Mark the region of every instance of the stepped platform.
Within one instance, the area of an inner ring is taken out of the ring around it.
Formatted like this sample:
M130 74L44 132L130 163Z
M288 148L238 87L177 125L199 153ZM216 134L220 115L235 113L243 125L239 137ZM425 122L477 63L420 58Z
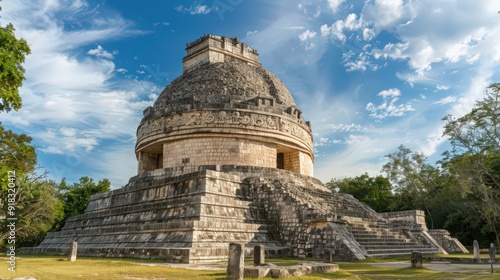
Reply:
M421 219L422 211L409 211L404 213L380 214L348 195L336 193L327 188L318 180L312 177L274 168L231 166L204 166L196 168L170 168L148 172L132 178L126 187L93 196L84 214L69 218L62 231L49 233L38 248L23 248L24 253L66 254L69 242L78 241L78 254L86 256L160 258L170 262L194 263L219 260L227 257L227 244L231 242L246 243L246 253L250 256L254 245L265 245L267 256L291 256L323 259L326 250L331 252L334 260L348 260L384 256L408 254L415 250L425 253L447 253L430 235Z

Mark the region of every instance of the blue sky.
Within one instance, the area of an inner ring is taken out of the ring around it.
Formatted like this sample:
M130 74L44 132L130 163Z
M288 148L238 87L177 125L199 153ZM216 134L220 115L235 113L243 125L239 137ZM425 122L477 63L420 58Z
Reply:
M475 101L482 98L484 89L491 83L500 81L500 1L492 0L380 0L355 1L333 0L288 0L266 1L261 0L137 1L121 1L3 0L0 20L2 25L12 22L16 28L16 35L28 41L32 51L25 64L27 78L20 91L23 98L23 107L19 112L1 113L0 119L7 128L32 136L37 147L39 162L54 179L66 178L71 182L82 176L91 176L97 179L109 178L115 188L124 185L136 172L137 165L134 153L135 133L144 109L151 104L166 85L181 74L185 45L207 33L238 38L259 51L262 65L277 75L288 87L306 120L311 121L315 140L315 176L326 182L333 178L351 177L363 174L378 175L385 160L384 155L394 152L400 144L429 156L433 163L448 146L442 135L443 117L448 114L459 116L469 111Z

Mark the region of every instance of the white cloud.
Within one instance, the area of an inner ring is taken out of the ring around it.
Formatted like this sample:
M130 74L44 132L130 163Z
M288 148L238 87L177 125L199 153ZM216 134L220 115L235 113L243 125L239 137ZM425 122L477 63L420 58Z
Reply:
M346 139L346 143L349 144L354 144L359 143L366 142L370 141L370 137L366 135L356 135L352 134L348 136L348 139Z
M327 0L328 4L328 6L335 14L338 10L340 5L344 2L346 1L344 0Z
M388 117L399 117L404 116L406 112L415 111L413 107L410 103L402 104L395 104L400 99L398 98L401 94L400 89L392 88L394 89L385 90L378 93L378 96L381 96L383 99L383 103L379 105L375 105L374 103L370 102L366 105L365 109L371 113L369 116L373 118L380 119L384 119Z
M121 38L127 35L144 33L129 29L129 23L122 18L96 13L88 13L88 19L80 18L80 20L91 20L93 24L75 29L64 28L65 21L51 16L63 12L69 15L85 13L88 5L76 5L72 2L42 1L17 1L8 3L8 12L2 19L12 22L16 27L16 35L24 38L29 42L32 52L27 58L24 66L26 70L26 79L20 92L23 97L23 109L4 116L2 120L6 126L14 124L36 139L42 153L59 155L64 154L72 154L76 151L86 154L93 152L106 141L111 141L118 147L125 145L129 151L133 151L133 143L127 139L135 139L136 127L140 120L142 110L151 103L145 93L156 89L156 85L149 82L136 82L123 79L115 81L115 64L110 60L117 51L108 52L99 45L87 52L88 56L79 57L74 55L88 48L88 44ZM126 69L120 68L117 72L125 73ZM62 177L69 175L55 172ZM15 17L22 13L24 17ZM134 173L123 175L128 177Z
M259 31L255 30L253 31L249 31L246 33L246 37L249 37L257 33Z
M493 35L500 32L500 26L498 22L498 14L491 11L500 10L500 2L494 4L487 0L479 0L475 2L467 1L456 2L452 1L411 1L404 4L400 1L376 1L374 5L368 4L363 10L362 15L367 25L373 25L375 29L386 30L395 33L401 42L394 44L387 44L382 50L374 49L372 53L377 59L381 57L395 59L408 60L408 65L419 73L431 70L434 64L442 63L449 64L458 64L464 62L468 64L478 63L480 59L499 62L500 58L500 48L490 46L498 46L500 42L500 37ZM392 8L381 8L384 6L395 6ZM382 16L384 10L389 14ZM448 28L453 27L453 32Z
M348 72L355 71L359 71L363 72L369 68L374 71L375 71L379 68L378 65L374 64L369 60L369 56L364 52L362 52L358 55L356 60L354 61L349 61L349 60L352 56L354 53L350 51L345 57L343 55L343 60L348 61L343 65L347 68L346 71Z
M294 30L302 30L306 28L303 26L289 26L291 27L287 27L287 29Z
M441 91L445 91L449 89L451 87L442 85L437 85L436 88L436 90Z
M393 89L385 90L384 90L378 93L377 95L383 97L384 99L390 97L397 97L401 95L401 94L400 90L396 88L391 88Z
M326 146L331 142L329 138L325 137L323 137L318 140L314 142L313 146L316 147L321 147Z
M330 35L331 29L331 27L329 25L325 24L323 24L320 28L321 35L322 37L326 37Z
M168 22L164 21L162 22L157 22L153 23L153 26L163 25L164 26L168 26L171 24Z
M312 39L316 36L316 32L310 31L311 30L307 30L298 36L300 41L302 42L308 40Z
M320 27L322 37L331 37L342 42L345 42L347 37L344 33L344 30L353 31L361 29L364 26L362 18L358 18L357 14L352 13L347 16L345 20L338 20L334 22L331 26L325 24Z
M373 4L371 3L366 4L363 8L362 15L366 22L372 24L376 34L379 34L381 31L386 30L391 31L393 28L402 23L406 23L408 21L412 18L413 14L411 3L404 4L402 0L375 0Z
M189 7L185 7L182 5L177 6L175 9L180 12L187 12L192 15L205 15L210 13L216 11L216 8L210 7L209 7L206 5L202 5L195 3L194 3Z
M440 100L433 103L433 104L437 104L442 105L456 102L457 101L457 97L453 96L448 96L444 98L443 98Z
M353 132L358 131L356 132L362 131L366 131L366 127L364 127L358 124L350 123L352 124L332 124L331 127L332 131L335 132Z
M113 54L103 49L101 45L98 45L96 49L92 49L87 52L87 54L96 56L96 57L100 58L113 59Z

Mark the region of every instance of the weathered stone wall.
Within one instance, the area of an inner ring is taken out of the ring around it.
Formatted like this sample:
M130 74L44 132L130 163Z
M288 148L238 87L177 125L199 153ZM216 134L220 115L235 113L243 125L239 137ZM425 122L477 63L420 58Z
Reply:
M276 146L271 144L254 141L250 140L234 138L217 138L193 138L175 142L169 142L164 144L163 153L163 166L166 168L180 166L195 166L215 164L226 165L233 165L271 167L276 168Z
M383 217L391 221L405 221L416 224L421 226L421 229L427 231L427 227L425 221L425 212L421 210L407 210L405 211L400 211L388 212L380 213Z
M310 176L312 176L314 175L313 168L313 161L311 157L305 153L299 151L300 169L300 170L298 173Z
M184 72L190 71L206 63L211 63L224 62L229 57L240 60L247 63L252 64L256 66L260 66L260 64L257 51L242 43L236 38L231 38L212 35L206 35L195 42L188 44L186 50L188 55L183 60L183 68Z
M144 152L140 152L138 156L138 174L143 173L141 172L148 171L163 168L163 155L161 154L150 153Z
M216 165L232 164L237 165L251 165L263 167L276 167L277 146L287 149L285 169L308 175L313 175L312 167L314 159L312 130L309 123L305 121L292 96L282 81L270 72L262 68L256 51L237 39L211 35L206 35L186 46L187 55L183 60L185 70L183 75L171 82L162 92L152 107L144 109L144 116L137 130L136 154L139 161L139 172L153 170L157 168L211 164ZM202 145L207 149L200 151L197 146L199 139L207 140ZM162 164L157 163L158 155L163 156ZM264 156L259 159L255 155ZM192 148L197 151L194 155Z
M440 245L442 247L449 253L469 253L469 252L461 243L458 239L451 237L449 232L447 230L441 229L437 229L439 230L429 230L429 233Z
M363 259L367 253L365 245L357 242L370 233L375 238L386 237L377 242L402 242L404 245L390 245L399 253L406 253L415 248L423 248L430 252L437 252L432 244L409 243L402 237L398 227L394 227L375 212L350 196L334 193L314 178L284 170L251 166L206 166L192 167L186 166L145 172L132 178L127 186L117 190L93 196L84 214L70 218L60 232L49 233L39 248L24 249L23 253L39 253L66 254L69 242L77 241L79 245L79 256L90 256L160 258L175 262L203 262L225 258L227 254L227 243L246 243L248 255L254 245L265 245L267 256L293 256L323 258L325 250L330 250L335 260ZM385 244L381 249L370 249L377 254L386 255L390 253Z

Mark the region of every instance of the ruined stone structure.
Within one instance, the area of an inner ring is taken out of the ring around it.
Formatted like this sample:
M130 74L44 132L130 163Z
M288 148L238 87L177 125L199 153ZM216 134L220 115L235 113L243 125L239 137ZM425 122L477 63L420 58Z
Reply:
M38 248L23 248L24 253L65 254L69 243L77 240L79 256L98 256L160 258L174 262L194 263L228 258L228 243L244 243L249 257L254 245L264 245L268 256L290 256L323 258L326 252L335 260L362 259L367 257L400 254L410 255L411 251L426 253L446 252L428 233L422 210L380 214L359 202L349 195L334 193L313 176L313 154L311 125L306 122L288 90L276 76L261 67L256 51L234 38L206 35L198 40L187 45L187 55L184 59L184 73L165 88L152 107L147 108L137 131L136 155L138 160L138 174L123 188L93 196L84 214L69 218L62 231L49 233Z
M184 73L165 88L152 108L145 109L143 121L138 127L136 152L139 163L139 173L156 169L184 166L219 165L254 166L278 168L312 176L313 154L311 126L303 118L287 88L276 76L261 67L256 51L234 39L208 35L186 46L187 55L184 59Z

